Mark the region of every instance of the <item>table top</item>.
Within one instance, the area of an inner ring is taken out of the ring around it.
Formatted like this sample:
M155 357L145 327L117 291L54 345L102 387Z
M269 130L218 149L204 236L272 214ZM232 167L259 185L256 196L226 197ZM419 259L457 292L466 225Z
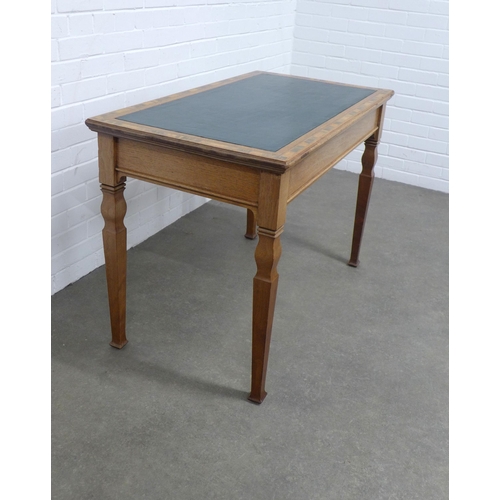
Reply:
M85 123L94 131L166 145L190 151L240 160L254 159L287 167L367 113L392 97L393 91L328 82L306 78L263 72L253 72L244 75L88 119Z
M313 80L294 78L276 74L258 74L250 77L169 102L120 116L119 119L131 122L239 145L275 152L372 94L375 90L326 83Z

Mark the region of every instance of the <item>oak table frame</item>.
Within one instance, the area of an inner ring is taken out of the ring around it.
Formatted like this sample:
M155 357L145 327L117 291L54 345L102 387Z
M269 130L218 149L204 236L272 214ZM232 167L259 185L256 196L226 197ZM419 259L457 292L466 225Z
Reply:
M250 402L261 403L266 396L265 383L278 281L277 267L281 252L280 237L284 229L287 206L290 202L360 144L365 144L358 189L351 254L348 264L356 268L370 196L386 104L393 94L393 90L373 89L368 96L274 152L123 120L123 116L257 76L271 73L255 72L88 119L85 124L98 134L99 179L103 195L101 210L104 221L103 239L112 336L111 347L122 348L127 342L125 330L126 306L126 229L124 223L126 208L124 193L126 178L131 177L247 208L247 238L259 238L255 253L257 271L253 282L252 361Z

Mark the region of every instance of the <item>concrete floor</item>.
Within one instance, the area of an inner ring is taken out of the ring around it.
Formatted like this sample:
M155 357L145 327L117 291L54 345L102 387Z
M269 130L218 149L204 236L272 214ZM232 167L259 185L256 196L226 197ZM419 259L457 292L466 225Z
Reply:
M358 269L347 267L358 176L333 170L289 205L279 268L280 278L269 364L266 399L260 407L246 401L250 380L252 278L256 272L253 257L256 241L245 240L245 210L211 201L128 252L128 344L122 351L111 348L104 267L98 269L52 297L52 499L238 500L307 500L448 499L448 195L376 178Z

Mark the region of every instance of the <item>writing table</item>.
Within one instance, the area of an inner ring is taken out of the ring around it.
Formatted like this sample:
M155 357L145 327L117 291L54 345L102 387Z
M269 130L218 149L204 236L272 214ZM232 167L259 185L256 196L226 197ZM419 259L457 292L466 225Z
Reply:
M251 402L261 403L266 396L265 383L278 279L277 265L281 254L280 236L284 230L287 205L340 160L364 141L365 145L359 182L351 253L349 265L356 267L366 217L386 104L393 94L392 90L376 89L262 72L253 72L240 76L88 119L86 125L98 134L99 179L103 195L101 210L104 221L103 239L113 347L122 348L127 342L125 329L126 307L126 229L123 222L126 211L124 193L126 177L135 178L247 208L246 238L258 238L255 256L257 270L253 283Z

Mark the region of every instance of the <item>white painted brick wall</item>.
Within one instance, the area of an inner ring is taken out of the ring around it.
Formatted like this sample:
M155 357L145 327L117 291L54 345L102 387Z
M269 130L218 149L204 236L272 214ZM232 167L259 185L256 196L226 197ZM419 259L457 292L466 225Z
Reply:
M297 4L291 72L293 74L342 82L393 89L396 93L388 105L379 156L375 172L376 176L436 190L448 192L448 5L448 0L298 0ZM336 167L359 173L363 148L359 147Z
M394 89L396 94L389 103L376 172L376 176L448 192L448 2L433 0L245 0L234 2L214 0L52 0L52 90L52 293L56 292L103 264L100 205L101 195L97 178L97 136L85 126L84 120L89 117L258 69ZM182 216L204 203L205 199L130 179L126 191L129 247L136 245ZM339 164L338 168L359 172L362 148L358 148Z
M97 178L97 136L84 125L85 118L258 69L288 73L290 68L294 17L296 0L277 0L226 2L215 0L52 0L52 294L103 264L101 233L103 224L100 212L101 195ZM128 241L129 247L136 245L182 216L204 203L206 199L130 179L126 188Z

